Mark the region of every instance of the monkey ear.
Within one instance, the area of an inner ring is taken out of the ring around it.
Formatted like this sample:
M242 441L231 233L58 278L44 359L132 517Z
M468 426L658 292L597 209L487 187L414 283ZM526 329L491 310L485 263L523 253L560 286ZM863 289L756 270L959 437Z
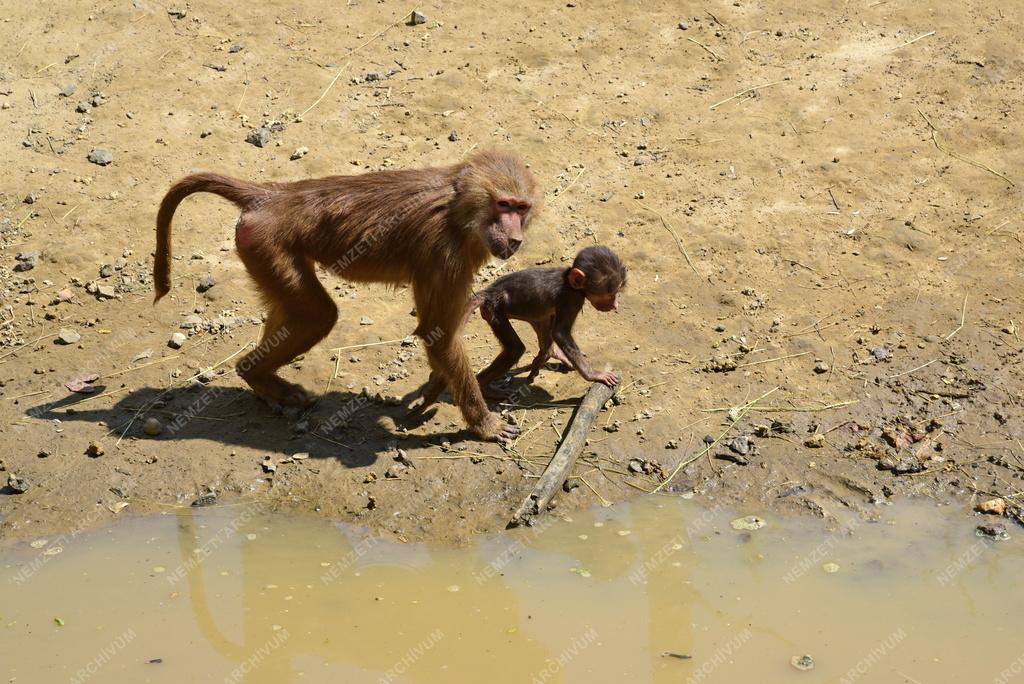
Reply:
M586 285L586 274L579 268L574 267L569 270L568 279L570 286L576 289L584 289Z

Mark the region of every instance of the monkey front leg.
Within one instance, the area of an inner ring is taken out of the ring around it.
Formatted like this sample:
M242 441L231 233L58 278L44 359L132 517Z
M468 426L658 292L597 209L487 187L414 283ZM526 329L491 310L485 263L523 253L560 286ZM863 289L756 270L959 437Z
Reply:
M414 283L414 295L420 320L415 333L424 338L429 363L432 369L447 385L454 402L458 405L469 428L480 437L487 440L504 441L518 435L518 427L504 422L500 415L489 410L460 339L463 310L461 306L452 306L451 300L429 296L430 286L417 288ZM434 289L438 292L444 291L443 285L434 283Z
M581 376L591 382L600 382L609 386L616 386L619 382L619 378L615 373L608 371L594 371L568 331L556 331L554 335L554 340L558 344Z

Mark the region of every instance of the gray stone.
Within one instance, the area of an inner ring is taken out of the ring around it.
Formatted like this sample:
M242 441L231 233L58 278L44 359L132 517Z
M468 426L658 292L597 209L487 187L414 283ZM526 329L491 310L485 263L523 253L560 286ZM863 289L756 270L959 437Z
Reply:
M197 292L203 293L213 288L216 283L214 276L212 274L208 274L203 276L196 287Z
M168 346L174 349L180 349L184 344L187 339L185 335L179 332L174 332L171 336L168 342Z
M81 336L77 331L69 329L61 329L58 334L57 341L60 344L65 345L69 345L77 343L81 340Z
M116 289L110 285L98 285L96 288L96 294L98 299L111 299L116 298L117 294Z
M75 84L68 84L60 88L59 95L63 97L70 97L77 89Z
M269 128L261 127L250 131L246 139L246 142L261 148L265 147L271 141L271 132Z
M94 148L88 155L88 161L101 166L105 166L111 164L113 161L113 156L111 152L102 148Z
M427 22L427 17L423 14L417 11L413 11L410 16L407 25L412 26L421 25Z
M38 265L39 252L23 252L16 255L16 259L18 263L14 266L14 271L21 272L32 270Z
M92 107L89 103L85 101L80 101L76 107L76 112L81 113L89 113Z

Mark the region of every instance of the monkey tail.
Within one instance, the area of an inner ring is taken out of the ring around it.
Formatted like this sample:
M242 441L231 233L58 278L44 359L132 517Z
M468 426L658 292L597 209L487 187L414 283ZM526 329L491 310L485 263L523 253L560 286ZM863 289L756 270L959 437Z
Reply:
M231 201L243 209L247 208L254 200L267 194L269 188L258 184L235 179L215 173L201 172L186 176L174 184L162 200L157 216L154 272L155 304L170 290L171 226L173 216L179 204L189 195L199 192L213 193Z

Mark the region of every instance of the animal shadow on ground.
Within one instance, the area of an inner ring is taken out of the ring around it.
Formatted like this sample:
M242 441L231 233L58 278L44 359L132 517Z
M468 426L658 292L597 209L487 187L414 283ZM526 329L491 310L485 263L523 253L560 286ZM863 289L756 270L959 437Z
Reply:
M134 437L161 442L177 440L202 440L278 453L306 452L313 458L335 458L349 468L374 465L380 454L398 446L411 449L478 439L461 425L449 424L427 435L405 435L401 431L415 428L433 419L437 410L435 406L419 416L410 416L406 400L399 403L359 392L331 391L320 396L312 407L304 410L274 408L262 401L248 388L196 383L190 386L170 389L143 387L128 392L109 408L94 408L86 402L109 389L101 385L94 385L90 394L70 393L59 399L35 405L26 409L24 414L37 419L97 423L109 429L111 437ZM543 390L521 384L514 395L524 405L549 402L552 396ZM145 421L155 417L161 424L160 434L148 437L144 431ZM417 396L413 391L406 399Z

